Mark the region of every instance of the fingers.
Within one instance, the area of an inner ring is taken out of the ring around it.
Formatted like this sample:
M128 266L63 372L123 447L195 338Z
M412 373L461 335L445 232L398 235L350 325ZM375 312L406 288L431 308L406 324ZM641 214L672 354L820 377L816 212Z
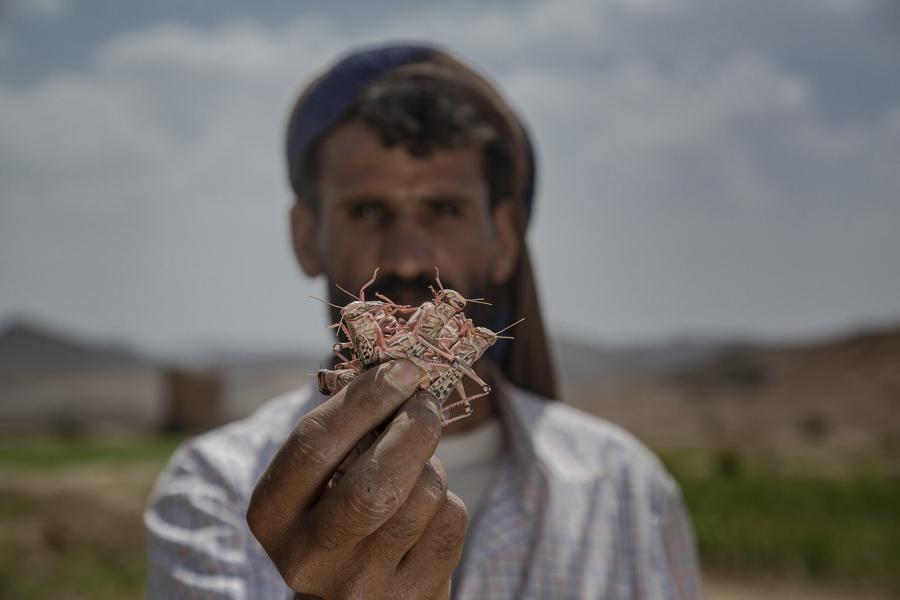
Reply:
M397 570L398 583L402 589L410 589L412 597L429 597L439 594L439 590L448 582L461 557L466 532L468 525L468 516L465 506L459 498L452 493L448 493L446 501L439 512L431 521L425 531L403 559Z
M316 506L307 522L316 543L325 548L351 547L383 525L406 500L423 470L424 465L432 456L440 439L441 425L440 409L431 393L419 392L406 402L375 443L353 463L334 488L330 490Z
M425 530L432 519L442 507L447 498L447 485L446 472L438 459L433 457L425 466L405 502L389 520L365 540L359 549L360 554L375 557L383 564L395 570L403 557Z
M363 436L386 418L413 394L422 376L420 369L411 361L402 360L386 363L368 371L320 406L304 416L281 447L255 488L247 514L249 528L266 548L268 541L280 537L309 504L345 457Z

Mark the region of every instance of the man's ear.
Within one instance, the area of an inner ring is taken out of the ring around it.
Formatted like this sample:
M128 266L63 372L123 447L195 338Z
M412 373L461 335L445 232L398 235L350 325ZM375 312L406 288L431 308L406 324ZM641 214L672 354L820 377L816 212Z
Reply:
M317 243L317 217L307 203L301 199L296 199L290 210L290 218L292 238L292 243L295 255L304 273L312 278L317 276L323 272L322 262Z
M507 282L512 275L518 262L521 249L521 242L516 224L517 215L516 206L512 200L500 200L493 210L495 241L493 266L491 276L494 284L501 285Z

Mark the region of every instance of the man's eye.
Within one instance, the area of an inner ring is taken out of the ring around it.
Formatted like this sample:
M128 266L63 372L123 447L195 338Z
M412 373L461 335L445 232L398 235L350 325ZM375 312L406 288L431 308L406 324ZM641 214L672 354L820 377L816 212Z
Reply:
M457 202L450 201L433 201L428 204L433 215L439 217L455 217L460 216L461 210Z
M379 203L373 202L359 202L350 206L348 210L349 216L354 219L379 219L384 213L383 207Z

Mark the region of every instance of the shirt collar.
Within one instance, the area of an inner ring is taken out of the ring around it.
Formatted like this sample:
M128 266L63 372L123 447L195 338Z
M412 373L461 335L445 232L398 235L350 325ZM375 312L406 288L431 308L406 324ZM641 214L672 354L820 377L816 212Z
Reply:
M511 449L526 471L557 482L573 485L586 484L594 481L604 474L596 455L596 450L586 440L588 435L578 435L583 428L584 415L580 415L558 401L540 397L518 388L498 376L497 407L509 441Z

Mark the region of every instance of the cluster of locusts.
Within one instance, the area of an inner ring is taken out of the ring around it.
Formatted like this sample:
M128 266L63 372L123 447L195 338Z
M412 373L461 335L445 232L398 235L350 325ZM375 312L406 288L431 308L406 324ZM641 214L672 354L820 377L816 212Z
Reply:
M362 371L394 359L408 359L420 366L425 374L419 386L435 396L443 410L443 424L447 424L472 414L471 401L489 394L490 388L473 370L474 363L500 338L512 339L476 325L462 313L467 302L484 303L482 299L466 299L459 292L443 288L436 267L435 278L438 290L431 286L432 299L416 307L398 304L381 294L376 294L377 300L365 300L365 290L376 280L378 269L361 288L358 296L337 287L355 299L340 309L340 322L328 326L345 337L346 341L334 344L333 349L341 361L332 369L320 369L317 376L320 393L333 395L354 380ZM462 382L467 376L482 389L478 393L468 396ZM455 390L459 397L448 401Z

